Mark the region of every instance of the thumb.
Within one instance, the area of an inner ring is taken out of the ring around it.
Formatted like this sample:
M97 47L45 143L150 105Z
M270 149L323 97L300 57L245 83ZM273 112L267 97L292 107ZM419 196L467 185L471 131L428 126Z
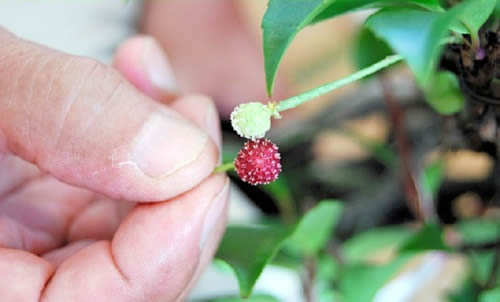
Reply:
M65 182L87 188L114 198L141 201L155 201L168 199L194 187L209 175L217 162L217 150L208 135L174 111L141 94L113 69L90 59L66 55L16 38L0 28L0 61L2 66L0 74L0 150L4 153L11 153L35 164L42 170ZM208 128L217 126L214 119L214 125L207 125Z

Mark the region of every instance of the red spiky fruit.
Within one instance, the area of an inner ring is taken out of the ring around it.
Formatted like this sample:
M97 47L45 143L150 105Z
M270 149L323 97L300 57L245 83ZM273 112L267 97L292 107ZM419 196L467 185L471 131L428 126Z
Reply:
M242 180L252 185L269 184L277 179L281 171L280 157L281 157L277 146L268 139L248 140L239 152L235 160L235 168L237 173Z

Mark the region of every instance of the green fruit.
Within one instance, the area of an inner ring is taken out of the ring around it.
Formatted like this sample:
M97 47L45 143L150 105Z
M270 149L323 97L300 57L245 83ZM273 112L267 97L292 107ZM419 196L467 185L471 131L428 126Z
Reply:
M255 140L264 137L266 133L271 127L271 117L273 116L277 117L279 115L275 108L277 107L272 104L265 105L258 102L251 102L249 103L241 104L234 109L230 116L233 129L241 136L245 138Z

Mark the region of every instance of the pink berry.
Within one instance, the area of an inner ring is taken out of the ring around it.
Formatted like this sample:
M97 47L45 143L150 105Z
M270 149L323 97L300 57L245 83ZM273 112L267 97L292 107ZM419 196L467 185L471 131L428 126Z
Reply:
M247 141L244 146L239 152L235 160L235 168L237 173L242 180L252 185L265 184L269 184L277 179L281 171L280 154L276 145L267 139L259 139Z

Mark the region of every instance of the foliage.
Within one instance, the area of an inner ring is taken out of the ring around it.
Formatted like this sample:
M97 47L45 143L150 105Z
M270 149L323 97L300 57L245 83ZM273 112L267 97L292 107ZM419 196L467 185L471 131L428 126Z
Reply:
M277 182L263 188L275 201L283 217L282 221L264 224L229 226L216 257L226 262L234 271L239 282L241 297L249 297L255 284L267 265L281 265L302 275L315 273L312 289L320 301L371 301L379 289L398 273L415 256L432 250L465 256L470 266L463 283L449 296L449 301L500 301L498 253L481 247L500 241L500 223L492 220L479 219L459 221L456 225L446 228L435 221L427 221L412 227L405 225L378 227L354 234L347 238L338 237L338 226L348 202L333 200L320 201L302 216L296 212L298 207L286 175ZM304 102L348 84L372 76L402 60L407 64L429 105L441 115L454 115L463 110L466 100L460 80L455 73L440 68L444 46L452 42L478 51L479 31L494 16L499 16L500 0L465 0L451 6L445 6L438 0L270 0L262 22L264 61L267 93L271 97L277 71L285 52L296 36L304 27L345 14L365 9L375 9L360 29L354 45L353 58L357 72L276 104L278 111L294 108ZM439 159L425 167L419 181L428 195L437 196L444 176L444 163ZM450 227L459 237L458 242L445 240ZM391 254L390 260L380 262L373 259L382 252ZM255 301L274 301L272 297L254 296Z

